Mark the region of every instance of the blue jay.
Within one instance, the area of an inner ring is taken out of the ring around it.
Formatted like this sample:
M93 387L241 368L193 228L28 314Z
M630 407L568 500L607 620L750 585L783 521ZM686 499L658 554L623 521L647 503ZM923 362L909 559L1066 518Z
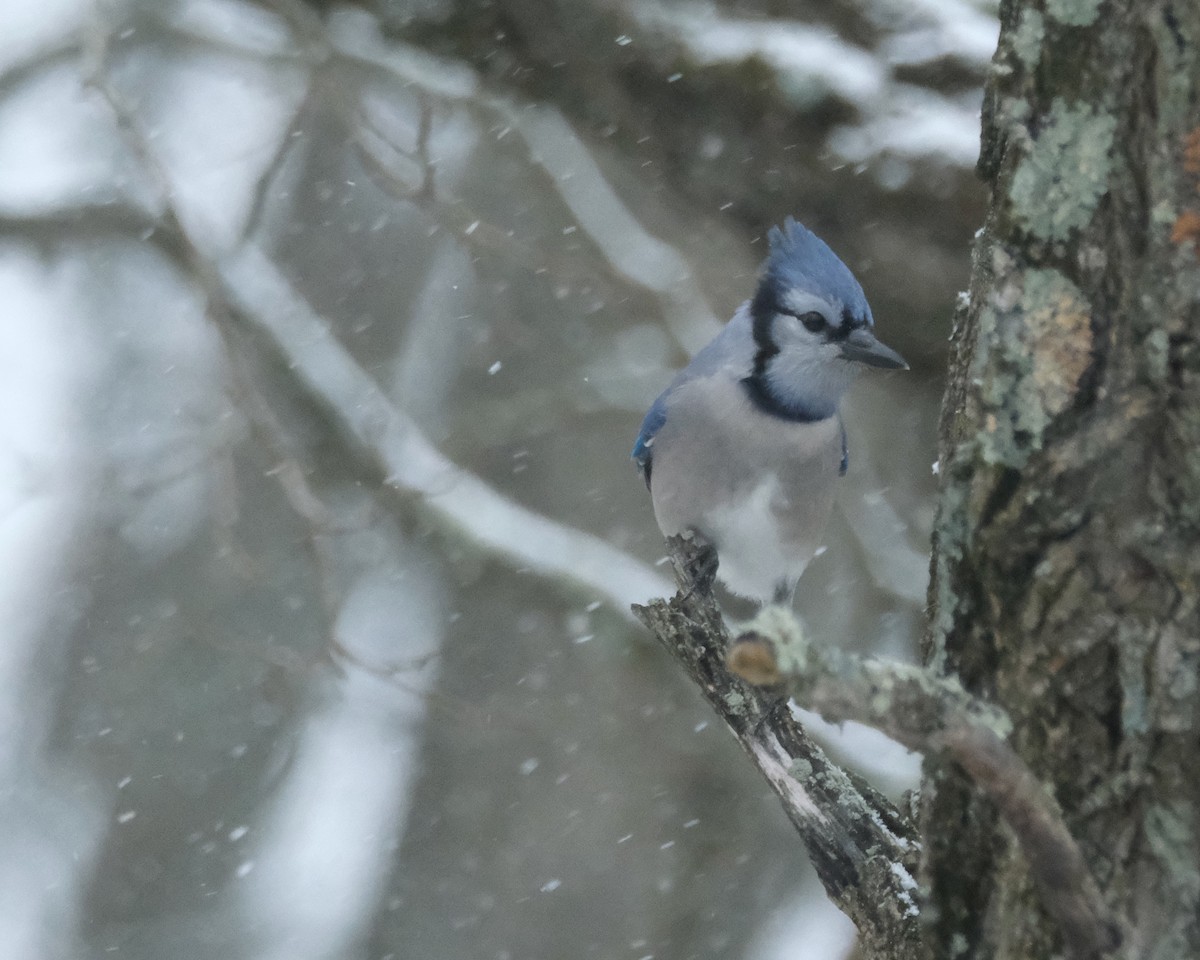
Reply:
M790 603L797 581L816 550L833 504L837 479L847 471L847 440L837 407L862 366L908 369L903 357L874 337L871 309L855 276L821 239L791 218L769 232L769 252L753 299L743 304L719 334L679 373L649 409L631 454L651 492L657 523L665 536L700 534L717 549L719 579L734 593L761 602Z

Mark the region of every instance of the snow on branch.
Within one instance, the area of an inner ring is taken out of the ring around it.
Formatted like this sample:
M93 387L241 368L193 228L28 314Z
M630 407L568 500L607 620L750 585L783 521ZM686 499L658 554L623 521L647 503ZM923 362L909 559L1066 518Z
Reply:
M593 535L555 521L515 503L443 455L408 416L396 408L336 338L323 318L299 295L277 265L259 248L249 244L215 264L225 295L240 317L270 338L298 380L382 470L389 485L403 493L417 496L423 505L464 533L475 543L509 560L522 570L575 582L612 602L619 610L663 590L666 584L654 570Z
M970 167L978 155L978 114L981 92L977 89L964 96L950 95L896 79L893 66L920 63L942 56L955 56L980 74L995 48L998 25L995 18L955 0L893 6L889 12L879 8L877 19L891 38L880 50L869 50L844 40L830 28L790 19L753 19L729 16L706 4L645 3L630 10L643 29L677 44L700 65L732 65L755 61L770 68L783 95L802 105L832 95L856 107L861 121L835 129L827 145L848 161L861 162L888 154L906 159L932 159Z
M650 567L591 534L553 520L517 504L439 452L413 420L397 408L336 338L325 320L300 295L277 264L251 240L223 250L206 235L194 236L174 205L169 176L132 112L105 74L106 50L101 43L91 62L90 82L112 110L120 131L164 204L159 228L209 298L213 318L221 325L238 319L269 338L301 384L384 474L387 484L399 492L416 498L438 518L464 533L474 543L509 560L522 570L574 583L607 600L623 614L634 602L666 591L665 581Z

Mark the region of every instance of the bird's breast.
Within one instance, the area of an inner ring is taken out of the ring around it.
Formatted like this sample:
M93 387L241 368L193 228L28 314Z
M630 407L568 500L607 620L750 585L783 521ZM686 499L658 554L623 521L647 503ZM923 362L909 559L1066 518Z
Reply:
M664 425L656 438L652 493L659 525L668 535L691 528L714 534L716 527L767 530L781 540L812 540L814 527L818 536L830 509L841 463L841 428L836 416L810 424L787 421L765 414L750 402L739 382L715 379L683 385L669 407Z

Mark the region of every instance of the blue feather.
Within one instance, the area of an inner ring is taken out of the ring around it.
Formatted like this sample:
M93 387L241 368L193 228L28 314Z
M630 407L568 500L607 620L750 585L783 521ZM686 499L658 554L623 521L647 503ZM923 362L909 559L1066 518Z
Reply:
M873 337L873 318L864 293L849 269L824 242L790 217L768 232L769 248L755 291L720 333L671 381L647 412L631 453L652 495L657 523L665 535L699 531L716 547L721 561L717 574L732 592L764 602L786 602L815 551L834 499L838 475L845 475L849 465L848 441L838 404L863 366L903 367L900 357Z
M845 264L820 238L789 216L785 221L783 228L772 227L768 233L770 252L765 266L764 282L779 290L798 289L817 291L829 299L839 301L852 316L863 321L869 326L873 326L873 319L869 305L860 284Z
M652 445L654 437L667 419L667 398L670 391L669 389L659 396L649 410L643 421L640 432L635 442L631 455L649 488L652 465Z
M655 436L667 419L669 397L680 385L692 379L710 376L737 354L739 342L747 346L751 343L749 315L740 311L722 329L718 335L696 354L690 363L678 373L653 403L645 417L631 455L649 488L652 466L652 444Z

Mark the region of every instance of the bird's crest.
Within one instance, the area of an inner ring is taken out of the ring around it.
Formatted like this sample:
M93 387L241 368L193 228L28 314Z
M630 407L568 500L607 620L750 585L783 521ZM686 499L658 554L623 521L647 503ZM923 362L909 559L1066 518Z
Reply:
M763 268L764 281L780 290L797 289L804 290L838 302L854 317L873 325L873 320L868 303L860 285L849 269L826 243L805 227L789 216L781 227L772 227L768 233L769 254Z

